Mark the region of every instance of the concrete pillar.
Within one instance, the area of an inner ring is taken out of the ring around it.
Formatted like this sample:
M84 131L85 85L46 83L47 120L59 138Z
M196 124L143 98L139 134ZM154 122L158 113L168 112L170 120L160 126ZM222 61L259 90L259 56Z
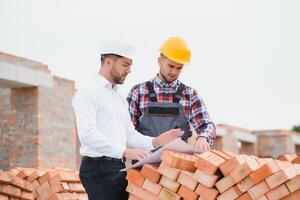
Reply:
M257 135L258 145L258 156L263 157L271 157L275 158L283 154L288 154L295 153L295 146L292 140L292 138L288 131L276 130L271 130L269 131L255 131L253 132Z

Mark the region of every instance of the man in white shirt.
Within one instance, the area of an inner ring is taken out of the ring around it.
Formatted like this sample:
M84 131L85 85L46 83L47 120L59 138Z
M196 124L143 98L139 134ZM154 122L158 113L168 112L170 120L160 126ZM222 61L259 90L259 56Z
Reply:
M123 84L127 75L129 74L131 69L133 48L129 45L121 43L115 43L111 42L103 45L101 56L101 67L96 79L86 87L78 91L74 97L72 102L76 117L77 131L81 145L80 150L82 157L82 162L80 168L80 178L83 185L88 194L90 200L117 200L128 199L128 193L125 191L127 184L125 179L126 173L118 171L125 167L124 158L134 160L140 160L146 158L151 150L165 144L182 135L184 133L179 129L173 129L162 134L155 138L143 135L136 131L131 121L128 111L128 102L117 92L118 88L117 84Z

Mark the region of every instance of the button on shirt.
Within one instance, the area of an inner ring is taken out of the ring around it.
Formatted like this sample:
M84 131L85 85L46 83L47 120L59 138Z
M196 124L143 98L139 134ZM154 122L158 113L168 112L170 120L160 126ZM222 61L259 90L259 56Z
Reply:
M135 130L130 118L128 111L128 104L124 98L117 92L117 86L112 87L111 83L101 75L97 75L96 80L94 81L86 87L78 91L75 95L72 102L73 108L75 112L78 136L81 144L80 150L80 154L85 156L94 157L107 156L115 158L122 158L124 152L127 147L132 148L137 148L146 150L150 150L154 148L152 144L153 137L145 136Z

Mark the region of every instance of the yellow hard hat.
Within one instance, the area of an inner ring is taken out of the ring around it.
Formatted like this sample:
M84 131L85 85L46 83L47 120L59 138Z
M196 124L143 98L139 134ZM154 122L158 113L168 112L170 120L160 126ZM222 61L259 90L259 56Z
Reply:
M186 43L181 37L170 37L163 43L160 49L160 52L169 59L177 63L184 64L189 64L190 62L190 60L191 52Z

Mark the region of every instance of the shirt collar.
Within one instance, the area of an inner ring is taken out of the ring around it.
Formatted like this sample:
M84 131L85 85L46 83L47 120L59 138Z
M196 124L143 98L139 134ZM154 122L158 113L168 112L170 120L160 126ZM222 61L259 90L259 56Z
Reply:
M117 91L118 89L118 85L116 85L113 87L112 88L112 84L103 76L99 74L97 74L96 79L97 83L100 87L112 89L112 90Z
M167 83L159 78L159 74L157 74L153 79L154 83L158 85L159 87L164 88L172 88L176 90L180 83L178 79L177 79L170 83Z

